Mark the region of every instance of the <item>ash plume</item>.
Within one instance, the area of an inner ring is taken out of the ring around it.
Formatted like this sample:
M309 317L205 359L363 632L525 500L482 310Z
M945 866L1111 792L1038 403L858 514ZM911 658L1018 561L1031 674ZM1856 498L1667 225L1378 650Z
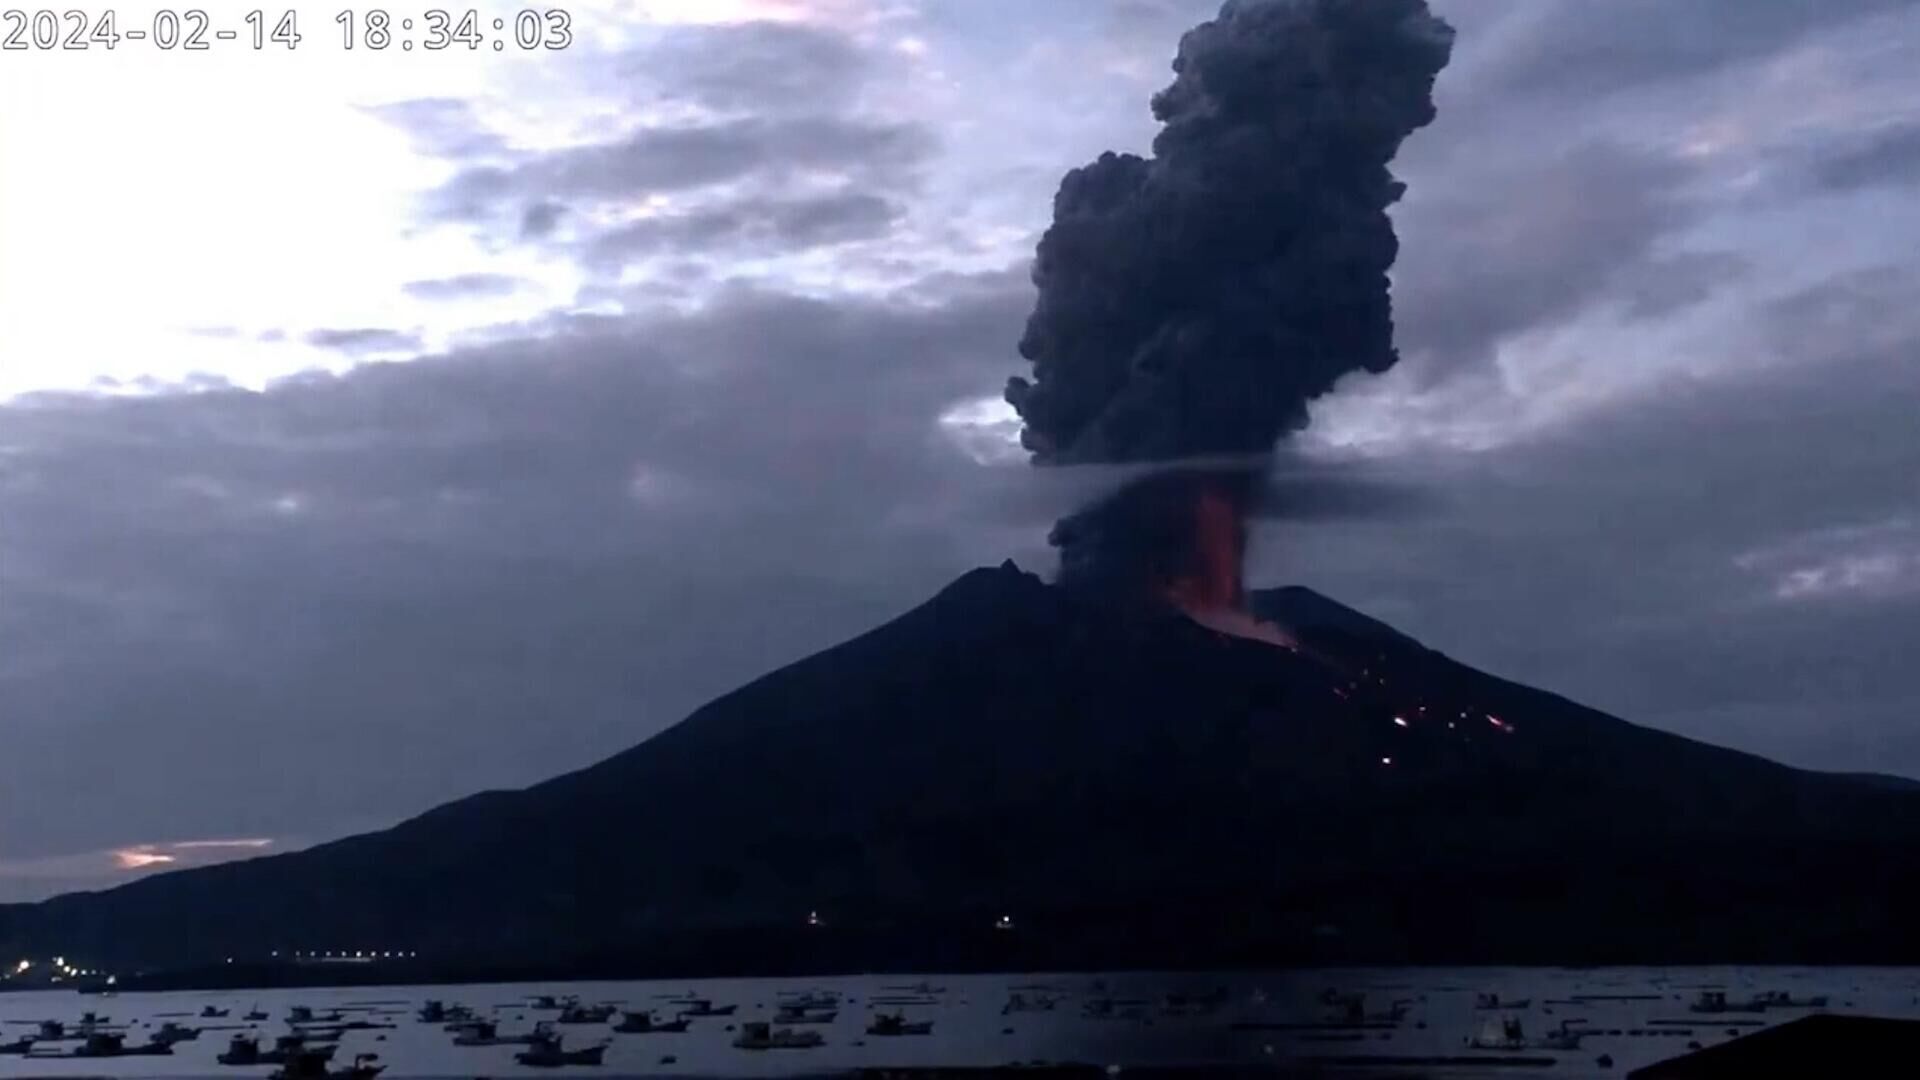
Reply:
M1308 424L1308 405L1351 371L1384 372L1396 363L1388 275L1398 249L1388 210L1405 189L1388 168L1404 138L1433 119L1432 85L1451 54L1452 30L1419 0L1227 0L1217 17L1184 34L1173 67L1176 79L1151 102L1162 127L1149 158L1111 152L1065 176L1055 200L1053 223L1039 243L1033 274L1039 296L1019 346L1033 376L1010 379L1005 395L1023 420L1022 442L1037 464L1148 463L1226 456L1257 472L1280 439ZM1109 499L1055 529L1066 578L1116 552L1152 551L1151 562L1164 563L1179 540L1135 516L1162 514L1178 497L1160 485L1137 498ZM1250 496L1246 480L1210 484L1213 495L1244 509Z

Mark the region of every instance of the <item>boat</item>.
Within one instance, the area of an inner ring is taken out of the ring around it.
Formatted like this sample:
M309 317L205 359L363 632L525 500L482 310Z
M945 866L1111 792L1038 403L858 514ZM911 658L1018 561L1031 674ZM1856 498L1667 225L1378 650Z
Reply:
M125 1034L121 1032L97 1031L88 1034L81 1045L64 1054L29 1054L36 1057L83 1058L102 1058L109 1057L170 1055L174 1052L170 1044L153 1042L131 1047L125 1046Z
M574 1025L606 1023L611 1018L616 1010L614 1005L608 1004L586 1006L573 1003L563 1008L557 1019L557 1023Z
M206 1005L199 1013L199 1018L206 1019L225 1018L229 1016L230 1009L217 1008L211 1005Z
M679 1010L679 1015L687 1017L721 1017L733 1015L738 1007L735 1003L716 1007L710 999L698 998L684 998L675 1000L672 1004L687 1006Z
M652 1011L626 1011L621 1021L611 1029L617 1033L628 1034L683 1033L689 1028L689 1020L683 1015L670 1022L659 1022L654 1020Z
M1386 1011L1367 1012L1364 993L1344 998L1341 1010L1329 1014L1326 1018L1329 1022L1350 1023L1398 1023L1406 1017L1411 1002L1404 999L1394 1001Z
M1003 1015L1026 1012L1054 1011L1060 999L1056 996L1049 996L1043 993L1036 993L1030 996L1014 991L1001 1009Z
M572 995L561 997L549 994L542 994L531 997L529 1007L538 1010L559 1010L578 1003L578 997Z
M1589 1032L1574 1028L1574 1024L1584 1022L1575 1020L1562 1021L1554 1031L1537 1039L1531 1039L1526 1036L1521 1020L1515 1016L1509 1015L1498 1019L1490 1017L1482 1021L1480 1029L1466 1041L1474 1049L1512 1052L1535 1050L1577 1051Z
M1750 1003L1766 1009L1779 1008L1826 1008L1830 999L1825 995L1817 995L1802 999L1796 999L1786 992L1776 991L1768 991L1754 997Z
M798 992L783 992L780 1008L815 1009L838 1008L842 998L836 991L802 991Z
M417 1011L418 1020L423 1023L438 1023L448 1020L448 1010L442 1001L435 999L429 999Z
M269 1015L266 1011L259 1009L256 1004L249 1012L245 1014L244 1019L251 1022L257 1022L266 1021L270 1019Z
M451 1043L455 1046L470 1047L512 1045L531 1045L551 1028L543 1021L532 1032L515 1035L499 1035L496 1022L485 1020L474 1020L457 1026L455 1036Z
M823 1008L791 1003L781 1003L772 1022L783 1024L818 1024L831 1023L838 1015L837 1008Z
M32 1036L24 1036L14 1041L6 1043L0 1043L0 1055L24 1055L29 1053L35 1041Z
M550 1028L537 1030L533 1040L528 1043L527 1048L514 1055L516 1061L523 1065L538 1067L557 1067L571 1065L587 1065L596 1066L601 1065L608 1045L604 1042L574 1050L565 1050L562 1037Z
M946 992L946 987L935 987L924 980L915 984L899 986L884 986L880 989L891 992L904 992L927 996L941 994Z
M369 1053L356 1055L351 1065L341 1069L328 1069L327 1064L331 1054L323 1054L317 1050L306 1050L295 1054L277 1070L269 1074L268 1080L372 1080L386 1067L375 1063L378 1055Z
M1517 1010L1529 1008L1533 1001L1529 998L1521 999L1503 1000L1497 992L1484 992L1476 994L1475 1005L1476 1010Z
M1690 1011L1699 1014L1721 1014L1731 1012L1756 1013L1765 1011L1768 1006L1763 1000L1757 999L1747 1002L1728 1002L1725 990L1702 990L1689 1007Z
M260 1049L260 1038L254 1035L236 1034L230 1039L228 1049L219 1054L216 1059L221 1065L242 1066L264 1064L288 1064L293 1058L303 1055L318 1055L324 1060L331 1060L338 1048L337 1044L311 1042L307 1034L297 1032L277 1037L272 1048L264 1051Z
M789 1028L774 1028L766 1021L743 1022L740 1032L733 1041L732 1045L737 1048L751 1050L786 1049L806 1049L824 1045L824 1038L816 1031L796 1031Z
M318 1014L309 1006L297 1005L291 1007L286 1022L292 1025L319 1024L334 1024L342 1021L343 1015L338 1010L323 1014Z
M153 1032L150 1041L166 1043L170 1045L180 1042L197 1040L202 1029L187 1027L170 1020Z
M867 1028L867 1034L871 1036L899 1036L926 1035L931 1033L933 1025L932 1020L908 1022L903 1014L890 1014L882 1013L875 1016Z

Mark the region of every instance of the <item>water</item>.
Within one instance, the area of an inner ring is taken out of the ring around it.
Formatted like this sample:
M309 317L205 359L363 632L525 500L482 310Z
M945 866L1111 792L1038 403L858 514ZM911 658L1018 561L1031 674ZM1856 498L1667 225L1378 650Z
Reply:
M1703 987L1723 988L1732 1003L1766 991L1785 991L1796 999L1827 994L1830 1012L1920 1019L1920 968L1627 968L1595 969L1457 968L1324 970L1220 975L1127 974L908 976L673 982L619 982L150 993L97 997L48 990L0 995L0 1043L31 1033L43 1018L75 1022L90 1009L128 1026L128 1045L140 1044L166 1019L207 1030L167 1056L64 1060L0 1055L0 1076L265 1077L273 1066L223 1067L214 1060L235 1031L255 1031L270 1044L295 1004L396 1025L390 1030L346 1031L334 1063L342 1066L357 1053L378 1053L389 1078L553 1075L652 1076L772 1076L884 1065L993 1065L1040 1059L1126 1066L1190 1062L1277 1062L1310 1055L1507 1055L1470 1049L1465 1042L1489 1019L1517 1015L1528 1038L1541 1037L1565 1020L1591 1031L1577 1051L1526 1050L1520 1055L1554 1059L1540 1068L1454 1067L1411 1071L1439 1077L1617 1077L1644 1065L1805 1015L1808 1008L1706 1016L1688 1010ZM603 1067L544 1070L518 1065L511 1046L456 1048L438 1023L420 1023L414 1012L429 998L467 1005L499 1020L503 1035L556 1015L528 1007L537 993L673 1014L670 997L690 995L740 1007L733 1017L695 1019L685 1034L620 1035L604 1024L562 1027L568 1047L612 1039ZM741 1021L770 1019L780 991L837 991L844 999L833 1023L806 1026L827 1040L819 1049L752 1052L730 1046ZM1327 990L1366 994L1365 1013L1380 1013L1406 1001L1406 1015L1396 1024L1348 1030L1248 1030L1244 1024L1315 1024L1337 1011L1321 998ZM864 1030L878 1008L935 1023L929 1036L869 1037ZM1038 983L1060 997L1053 1012L1001 1013L1011 990ZM1167 1005L1167 994L1198 995L1223 989L1224 1002L1179 1012ZM1478 993L1532 1001L1523 1009L1491 1012L1475 1008ZM931 997L923 1004L875 1005L873 997ZM1109 1018L1085 1015L1090 1002L1116 1001ZM227 1019L197 1019L206 1005L232 1010ZM239 1018L256 1006L273 1018L256 1025ZM37 1049L65 1052L78 1042L42 1043ZM922 983L933 993L892 989Z

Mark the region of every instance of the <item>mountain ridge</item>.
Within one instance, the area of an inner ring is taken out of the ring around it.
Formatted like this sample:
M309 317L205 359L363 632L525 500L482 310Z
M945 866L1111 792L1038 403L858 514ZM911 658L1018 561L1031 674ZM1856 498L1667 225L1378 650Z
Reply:
M625 955L641 970L671 951L682 971L702 970L700 950L668 941L749 937L803 967L911 957L935 927L987 927L995 912L1018 912L1022 933L990 938L1010 964L1029 954L1094 966L1169 963L1647 958L1779 959L1920 957L1920 938L1896 913L1920 895L1920 876L1898 854L1920 835L1920 793L1809 771L1629 723L1548 693L1483 674L1308 589L1257 592L1251 607L1296 629L1299 651L1219 634L1169 611L1120 610L1005 564L966 573L924 603L870 631L748 682L625 752L520 790L476 793L382 830L291 853L153 876L115 889L0 909L0 941L33 956L57 948L99 964L173 966L366 942L491 962L546 955ZM818 912L832 933L805 925Z

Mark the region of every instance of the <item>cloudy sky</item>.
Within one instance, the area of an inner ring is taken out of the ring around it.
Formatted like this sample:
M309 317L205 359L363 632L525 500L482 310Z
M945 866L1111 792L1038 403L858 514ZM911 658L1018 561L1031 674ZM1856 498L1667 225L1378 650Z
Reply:
M996 399L1033 294L1025 270L1061 172L1110 148L1144 150L1179 31L1213 13L1209 0L632 0L575 7L565 50L345 51L327 12L304 11L299 48L167 53L125 42L111 54L7 53L0 80L0 898L23 898L375 828L473 790L523 785L624 749L737 683L905 610L965 568L1010 557L1044 569L1046 524L1084 486L1021 466ZM1404 363L1321 402L1305 443L1317 457L1419 488L1418 513L1266 528L1257 578L1311 584L1468 662L1658 726L1815 768L1920 771L1920 93L1920 4L1903 0L1434 0L1461 35L1438 91L1440 118L1405 147L1395 290ZM215 25L243 28L245 7L206 5Z

